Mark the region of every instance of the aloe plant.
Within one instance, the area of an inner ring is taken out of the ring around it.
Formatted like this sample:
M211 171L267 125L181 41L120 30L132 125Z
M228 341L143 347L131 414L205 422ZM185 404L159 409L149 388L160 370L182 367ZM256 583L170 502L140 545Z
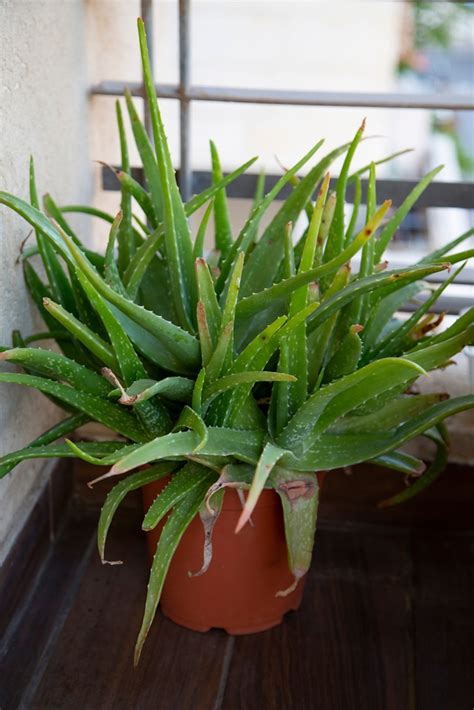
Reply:
M81 205L59 206L47 195L40 210L32 161L29 202L1 191L0 202L20 214L36 231L36 246L23 254L25 282L44 320L45 330L25 338L15 331L12 346L1 348L0 359L20 365L23 372L1 371L0 381L36 388L66 411L66 418L27 446L0 459L0 475L5 475L24 459L47 457L76 457L111 469L95 480L126 474L107 496L98 526L98 547L104 563L107 532L115 511L128 492L169 475L171 480L146 514L143 527L149 531L168 515L153 561L143 621L136 647L136 663L153 619L170 560L188 524L198 513L211 532L228 484L248 491L236 533L246 524L263 489L275 489L282 501L290 568L296 584L310 566L318 503L318 472L368 461L408 475L414 482L386 505L405 500L425 487L442 472L448 451L444 419L474 405L473 395L448 399L444 393L415 395L412 386L421 375L446 365L465 345L474 343L474 308L441 333L429 309L460 269L454 271L425 301L416 301L417 294L432 288L424 279L474 255L472 250L451 254L471 233L464 234L409 268L390 270L383 259L385 249L411 206L439 170L431 171L395 211L387 201L377 206L376 162L351 173L351 161L364 132L363 124L351 142L318 159L301 180L297 174L323 146L321 140L265 194L261 177L251 212L240 232L233 235L228 216L226 186L250 166L255 158L223 178L217 148L211 143L213 185L184 204L180 196L153 85L143 23L138 21L139 40L154 137L150 141L128 94L124 101L146 178L143 187L131 178L122 108L116 104L123 164L116 174L121 184L121 211L115 216ZM66 219L68 213L84 212L111 224L104 255L87 250ZM402 450L403 444L421 434L436 442L437 454L430 467ZM78 427L89 421L101 422L111 433L109 442L68 440ZM293 189L267 227L260 229L261 217L287 183ZM369 173L364 226L355 234L360 200L360 175ZM330 189L328 168L341 155L346 156L334 193ZM211 215L215 225L215 248L206 255L203 242ZM187 218L203 206L206 210L194 239ZM304 212L308 225L296 243L292 235L292 225ZM353 182L357 193L351 217L346 215L346 189ZM396 315L407 301L417 304L408 320ZM31 345L45 340L55 340L59 351ZM204 552L203 572L211 562L209 546ZM39 257L45 269L41 278L34 263ZM360 256L359 269L350 270L353 256ZM134 215L138 208L145 214L146 223Z

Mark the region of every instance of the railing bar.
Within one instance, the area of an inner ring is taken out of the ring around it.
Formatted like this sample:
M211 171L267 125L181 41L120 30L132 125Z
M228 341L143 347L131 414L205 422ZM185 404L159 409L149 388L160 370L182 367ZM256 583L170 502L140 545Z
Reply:
M467 182L442 182L438 181L430 184L417 201L416 206L421 208L432 207L456 207L464 209L474 209L474 184ZM379 202L391 198L395 205L400 204L407 195L417 185L417 180L381 179L377 181ZM257 173L246 173L230 184L226 189L228 196L232 198L253 199L256 183L258 177ZM212 181L210 171L193 171L190 194L196 194L208 187ZM119 186L118 181L109 169L104 168L102 175L102 185L104 190L116 190ZM281 176L271 174L266 176L266 189L270 190ZM142 168L132 168L132 176L143 184ZM291 192L291 186L282 190L277 199L284 199ZM352 196L352 186L348 187L348 203ZM362 179L363 195L367 186L367 181ZM335 179L330 183L334 187Z
M290 90L254 89L223 87L191 86L182 94L180 85L168 84L156 84L157 96L161 98L181 99L183 95L190 101L201 101L285 105L388 108L411 109L435 109L474 110L474 100L470 95L438 94L385 93L296 91ZM127 86L136 95L141 95L141 85L135 82L103 81L89 89L92 95L121 95Z
M179 0L179 74L180 78L179 89L180 113L180 189L183 199L187 202L191 194L192 169L190 160L191 144L190 101L188 97L190 86L190 0Z

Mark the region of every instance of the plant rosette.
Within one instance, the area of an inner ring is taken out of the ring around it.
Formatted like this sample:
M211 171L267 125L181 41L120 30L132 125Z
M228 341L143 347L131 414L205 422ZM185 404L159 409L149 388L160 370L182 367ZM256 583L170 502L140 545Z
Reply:
M180 196L151 75L143 21L137 21L145 85L154 137L150 141L129 93L124 101L146 181L141 185L132 177L121 103L116 104L122 166L115 171L121 186L121 209L116 217L94 207L58 204L47 194L40 209L33 161L30 165L30 202L0 191L0 202L23 217L36 232L36 244L21 253L27 287L44 320L45 330L25 337L15 330L11 345L0 348L0 359L20 366L22 372L0 371L0 381L35 388L64 409L66 417L24 448L0 458L0 476L6 476L19 462L34 458L78 457L111 470L97 479L121 477L106 498L98 525L98 547L104 563L107 533L117 508L128 492L145 487L146 509L143 527L152 537L153 556L143 619L134 654L137 663L162 595L165 613L197 629L219 624L235 633L270 626L298 604L313 548L319 493L318 472L369 461L405 476L410 484L381 506L399 503L421 491L441 474L447 460L448 442L444 419L474 405L474 395L449 399L445 393L415 394L413 386L419 377L448 365L463 348L474 343L474 309L467 310L447 329L439 331L440 317L431 313L435 303L473 254L473 250L455 251L474 231L461 235L407 268L392 270L384 259L385 250L408 212L441 168L430 171L395 210L389 201L377 204L376 167L400 154L383 157L355 171L350 167L364 132L363 123L352 140L317 159L302 178L297 176L323 146L320 140L265 193L264 175L259 176L252 210L238 234L231 229L225 188L255 163L255 157L224 177L215 145L211 143L212 185L184 204ZM87 248L68 222L68 213L86 213L111 225L104 255ZM437 453L429 466L403 451L404 444L420 434L434 441ZM72 441L75 430L92 420L112 431L109 441ZM213 601L205 621L191 605L189 593L193 585ZM286 185L291 192L265 227L260 221ZM328 170L339 156L345 156L333 191ZM196 234L192 236L187 219L200 208L205 208ZM205 253L205 238L211 217L214 224L214 249ZM237 602L256 607L254 617L237 616ZM292 226L300 217L307 221L301 237L293 239ZM426 281L432 273L451 271L438 287ZM346 218L346 191L355 188L351 216ZM409 301L413 311L407 318L398 313ZM37 344L53 340L59 346L53 351ZM366 194L362 197L361 176L368 175ZM158 485L170 477L158 494L146 486ZM219 595L217 581L221 577L227 588ZM256 597L264 587L265 600Z

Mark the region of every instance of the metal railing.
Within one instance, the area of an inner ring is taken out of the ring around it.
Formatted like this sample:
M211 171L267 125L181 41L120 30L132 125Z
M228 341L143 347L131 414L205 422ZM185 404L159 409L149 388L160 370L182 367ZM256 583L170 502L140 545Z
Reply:
M305 91L203 86L193 86L191 82L190 67L191 40L190 35L190 14L191 0L178 0L179 12L179 81L178 85L161 83L155 83L157 97L178 100L180 109L180 166L177 172L180 189L184 200L188 200L192 194L200 191L211 183L210 172L192 170L191 159L190 109L192 102L197 101L304 106L369 107L396 109L431 109L474 110L474 95L435 94L340 92ZM426 190L417 203L417 207L451 207L474 209L474 183L464 182L434 182ZM148 108L143 83L104 80L91 88L91 95L112 96L121 96L127 87L133 95L142 97L145 102L145 125L150 129ZM378 198L383 199L390 197L399 204L416 183L411 180L387 180L378 180ZM256 175L246 173L227 188L228 197L253 198ZM150 56L153 57L153 0L141 0L141 12L147 33ZM117 189L117 184L110 172L104 169L103 176L104 189ZM464 272L463 283L473 284L472 269ZM279 176L266 175L266 186L273 185ZM279 198L283 198L288 194L283 191ZM140 180L140 171L135 175ZM363 190L367 181L362 181Z

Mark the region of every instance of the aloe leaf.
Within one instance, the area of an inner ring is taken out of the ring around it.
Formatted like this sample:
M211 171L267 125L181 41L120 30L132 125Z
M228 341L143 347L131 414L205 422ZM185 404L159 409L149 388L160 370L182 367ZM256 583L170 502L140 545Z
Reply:
M445 269L446 265L433 265L424 267L411 267L388 272L376 273L362 279L354 281L345 288L323 303L320 306L310 319L308 325L309 332L311 332L323 322L331 315L353 300L354 298L377 289L378 290L384 287L395 290L402 288L404 282L409 283L423 278L428 275Z
M207 320L205 307L202 301L198 301L196 311L196 315L199 338L201 349L202 365L205 369L208 365L213 353L213 345Z
M119 211L116 216L111 226L109 233L105 255L104 270L104 278L107 284L115 291L123 296L127 294L121 278L114 253L115 245L120 227L123 217L122 212Z
M259 371L246 371L224 376L209 385L205 390L205 400L208 403L219 394L227 390L232 389L242 384L253 384L257 382L293 382L297 380L293 375L281 372Z
M213 543L212 541L214 529L222 508L224 493L224 489L214 496L212 507L208 506L203 503L199 511L199 516L202 522L204 535L203 556L203 561L200 569L195 572L188 571L189 577L195 577L202 576L208 569L212 560L213 552Z
M11 453L1 458L0 459L0 478L8 473L17 465L25 460L40 458L75 458L76 454L67 443L58 443L54 442L38 444L36 439L29 446ZM96 456L105 456L123 446L123 442L80 442L84 451L93 453ZM60 436L70 432L69 427L65 427ZM96 462L100 464L101 459L96 459ZM63 421L71 421L73 417ZM74 415L79 417L84 415Z
M181 325L192 333L193 327L192 323L196 300L191 238L184 208L176 182L154 86L147 47L144 22L139 18L138 27L144 82L148 98L159 173L163 205L163 218L166 252L169 270L172 295Z
M295 581L287 590L278 590L275 596L286 596L296 589L298 582L306 573L310 566L315 535L319 495L319 488L316 475L302 474L279 467L272 472L273 485L281 500L283 511L289 567Z
M130 92L126 89L125 96L126 104L135 141L142 163L145 177L149 188L154 211L154 216L158 223L163 221L163 204L158 167L151 142L135 108Z
M419 308L384 340L366 355L371 358L378 357L382 357L393 354L398 354L399 351L403 349L404 342L423 315L425 315L436 302L444 291L455 279L466 265L464 263L459 269L455 271L436 289L432 293Z
M439 173L443 166L438 166L421 179L405 199L400 207L396 211L382 231L378 240L374 248L374 262L379 263L384 252L393 236L400 225L405 218L412 207L437 174Z
M378 406L375 412L361 415L355 409L354 413L337 420L329 429L329 433L362 433L379 432L389 430L409 419L427 410L435 404L448 398L445 393L431 393L413 396L409 395L396 396L382 406Z
M327 364L322 381L324 383L334 380L349 374L355 370L359 362L362 351L362 342L358 334L363 327L356 324L351 326L346 334L342 339L337 350Z
M257 159L257 157L253 157L236 169L227 175L220 181L212 185L190 199L185 205L185 211L187 216L189 216L195 212L209 200L213 198L220 190L228 185L247 170Z
M214 208L214 202L211 200L208 206L205 211L198 229L193 249L193 257L195 260L203 257L204 249L205 237L208 224L209 220Z
M204 259L198 258L195 263L196 275L199 299L203 304L213 347L216 345L222 322L222 314L217 299L211 274L208 265Z
M129 196L134 199L145 215L152 229L156 229L159 225L155 213L154 206L149 194L129 173L122 169L117 169L107 164L106 165L113 173L119 182L123 191ZM129 246L129 255L128 260L121 266L121 272L125 269L133 255L134 249L134 245L131 238ZM119 251L120 249L120 238L119 240ZM133 236L130 228L130 235Z
M471 307L465 312L458 316L458 317L452 325L436 335L427 337L417 344L415 348L410 351L411 353L416 352L426 347L441 343L454 337L455 336L459 336L463 339L465 334L467 334L467 341L462 340L463 344L469 344L469 337L472 336L472 326L474 322L474 307Z
M157 526L167 513L194 490L202 486L203 472L202 467L193 463L188 463L176 473L172 477L168 484L157 496L146 512L142 525L142 530L147 531L153 530ZM209 479L212 483L211 473L207 472Z
M46 310L94 355L108 367L112 369L116 368L117 362L112 349L100 336L93 332L84 324L74 316L59 305L45 297L43 304Z
M323 143L323 141L319 141L310 151L278 180L276 184L256 207L250 216L237 238L233 243L230 249L227 257L221 266L221 273L216 283L216 289L219 293L222 291L236 256L239 251L246 253L253 240L254 232L255 222L259 221L266 210L278 194L289 181L294 174L310 159Z
M43 197L43 202L46 213L49 217L52 223L58 225L58 228L68 235L68 236L78 248L82 249L87 258L99 272L102 272L104 261L104 257L100 254L85 247L75 233L65 218L61 209L55 202L50 194L45 194Z
M304 455L292 458L291 462L297 470L310 470L316 467L323 469L329 469L356 464L390 452L436 425L454 414L474 407L474 395L467 395L438 403L420 415L414 417L395 429L377 434L372 433L324 434L319 437Z
M358 235L351 244L333 259L320 266L298 274L292 277L279 282L268 288L240 300L237 306L237 314L241 317L248 316L258 312L267 304L276 299L286 297L296 289L329 274L333 273L363 247L367 240L371 238L382 220L390 205L390 201L386 201L374 217ZM433 266L435 270L443 267ZM404 273L401 269L398 273Z
M223 308L220 330L217 344L212 357L206 370L209 381L214 381L229 364L233 360L234 348L234 329L235 315L244 261L244 253L240 251L236 258L232 271L230 275L229 284Z
M425 373L423 368L416 364L400 358L387 358L375 362L322 388L312 395L298 411L277 439L277 443L283 448L287 448L297 453L304 450L310 445L312 438L318 436L339 418L343 416L363 402L372 398L399 384L405 383L415 376Z
M136 645L134 663L138 664L142 649L157 609L164 582L171 560L184 532L201 507L207 489L212 479L212 474L204 473L204 469L200 477L200 484L185 497L180 502L174 509L164 526L160 536L156 552L154 556L151 570L144 615Z
M261 291L274 283L284 254L284 238L286 225L290 222L294 223L310 198L316 186L333 161L347 150L350 144L344 144L331 152L312 168L293 191L265 230L248 258L245 271L243 275L241 293L246 297L253 293Z
M406 501L417 495L424 490L436 480L445 469L448 462L448 448L447 443L441 436L435 437L431 436L427 432L425 435L433 439L436 445L436 451L434 459L428 468L412 483L401 492L379 502L377 507L382 508L389 507Z
M127 317L134 321L137 327L130 327L127 319L125 329L136 346L135 338L146 347L148 357L157 364L183 374L191 372L199 365L199 345L196 339L184 330L163 318L149 311L118 294L106 284L84 255L65 234L61 234L39 211L29 206L25 201L0 191L0 202L10 207L34 226L38 226L44 233L58 248L66 260L72 263L74 257L78 266L103 297L113 304ZM145 345L148 338L149 346ZM155 346L150 345L154 340ZM138 330L140 336L136 335Z
M336 205L330 231L326 245L323 261L326 262L330 261L342 251L344 244L344 236L345 232L344 217L346 194L350 166L354 155L362 137L365 127L365 118L362 124L356 133L354 138L348 150L336 184Z
M203 420L199 414L190 407L186 405L183 409L173 430L173 431L188 430L194 431L199 437L199 445L194 449L193 453L198 453L206 444L208 440L208 430Z
M11 453L0 459L0 479L11 471L19 463L29 457L30 452L32 448L50 444L63 436L72 432L90 420L88 415L82 414L75 414L63 420L49 429L34 440L26 447L20 450Z
M413 152L414 149L408 148L393 153L389 155L365 165L361 168L352 173L349 177L348 182L350 183L356 180L357 177L359 177L370 170L372 164L376 166L383 164L408 153ZM374 138L378 136L370 136Z
M115 465L106 477L120 474L150 462L166 458L179 458L191 456L200 442L199 436L194 431L186 431L169 434L155 439L134 450ZM261 432L224 428L208 427L208 439L206 444L200 451L200 456L234 456L238 459L247 463L256 463L262 443L262 436Z
M214 199L214 214L215 236L215 248L220 251L222 259L226 259L232 245L232 233L226 195L225 188L221 188L217 193ZM219 157L217 149L213 141L210 141L210 146L212 166L212 176L213 184L217 183L223 179L223 176Z
M359 212L362 192L361 180L357 174L355 177L355 184L353 204L351 216L347 229L345 233L344 242L345 245L349 244L352 238L357 221ZM336 196L336 204L337 202L337 194Z
M371 460L371 463L385 468L389 468L411 476L419 476L426 470L426 466L423 461L413 456L402 451L393 451L393 452L379 456Z
M289 337L286 356L284 359L288 360L288 372L296 376L296 382L288 387L287 415L289 419L306 399L308 387L308 350L307 345L306 322L304 321ZM312 269L315 255L317 239L320 228L323 212L328 190L330 176L328 172L322 183L312 215L304 243L298 274L306 273ZM290 318L306 307L308 300L309 284L306 284L293 292L290 301L289 314Z
M58 300L66 307L73 307L74 301L70 285L66 276L53 248L45 238L40 230L36 229L35 232L38 249L43 263L53 297ZM29 188L30 188L30 201L33 207L39 209L39 203L36 184L33 158L31 156L30 161Z
M417 263L432 263L436 261L444 258L446 254L454 248L473 235L474 235L474 227L465 232L461 235L455 239L449 242L442 247L428 254L422 259Z
M133 255L134 249L132 226L132 209L131 200L132 190L120 180L121 188L121 199L120 208L123 216L117 237L118 245L118 272L122 274ZM117 125L119 134L121 158L121 175L130 172L130 165L129 154L121 107L118 99L115 104ZM112 170L118 174L119 171Z
M245 349L233 364L231 370L233 372L253 370L263 370L270 358L278 348L282 339L288 336L302 324L316 308L316 304L310 304L294 316L284 322L278 319L270 326L270 330L265 329L258 338ZM241 384L230 393L228 398L222 397L216 403L213 420L226 426L236 426L240 414L248 403L253 384ZM279 328L279 322L283 324Z
M379 341L383 336L384 330L394 314L405 304L411 300L428 286L425 282L419 281L408 285L381 299L377 303L373 305L370 315L365 323L361 337L363 341L365 350L371 350Z
M189 403L191 399L194 385L194 381L190 379L182 377L169 377L157 381L146 379L138 380L128 387L126 389L119 401L123 404L128 405L132 405L138 402L144 402L158 395L164 397L173 401Z
M106 329L116 356L121 375L127 387L137 380L146 378L147 373L124 329L106 303L90 284L80 271L77 276L92 305L96 310L103 322ZM142 400L134 403L136 412L143 425L149 432L152 437L169 431L171 422L166 408L159 402L146 402Z
M0 361L4 360L32 368L42 375L67 382L79 390L106 397L111 389L107 382L95 372L57 352L38 348L14 348L0 353Z
M98 523L97 538L98 550L102 564L121 564L121 560L111 561L105 559L105 547L108 533L114 516L120 504L129 492L143 487L148 484L155 482L172 473L178 464L167 462L163 462L131 475L116 484L108 494L103 505Z
M202 400L203 390L206 380L206 371L203 367L198 374L196 378L192 392L191 407L192 405L193 410L200 414L202 413Z
M245 525L249 520L267 481L274 467L286 452L284 450L270 442L267 442L259 459L248 495L241 515L238 521L235 532L238 533Z
M60 211L64 213L76 213L85 214L96 217L111 224L112 224L114 220L114 216L104 211L97 208L85 205L71 204L59 206Z
M52 395L61 401L88 415L92 419L101 423L113 430L132 440L139 441L145 441L146 437L142 428L133 416L111 403L101 398L84 391L77 391L66 385L54 381L31 375L6 372L0 372L0 382L4 382L33 387L44 393Z

